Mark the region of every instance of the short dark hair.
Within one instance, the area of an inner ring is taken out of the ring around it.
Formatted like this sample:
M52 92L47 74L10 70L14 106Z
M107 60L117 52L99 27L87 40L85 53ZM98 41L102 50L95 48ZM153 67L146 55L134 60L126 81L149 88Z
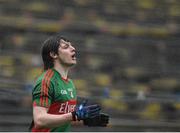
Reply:
M51 52L55 54L58 54L58 49L60 44L60 40L63 40L69 42L69 40L68 40L64 37L58 34L59 35L52 36L50 37L46 40L44 42L41 49L41 54L44 65L44 70L46 70L50 68L54 67L53 59L50 55Z

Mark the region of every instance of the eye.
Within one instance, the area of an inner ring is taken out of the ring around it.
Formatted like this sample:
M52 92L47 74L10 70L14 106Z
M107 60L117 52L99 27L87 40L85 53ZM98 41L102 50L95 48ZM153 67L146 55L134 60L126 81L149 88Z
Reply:
M62 44L61 46L63 49L67 49L69 46L69 44L64 44L66 43Z
M65 44L64 48L68 48L69 46L69 44Z

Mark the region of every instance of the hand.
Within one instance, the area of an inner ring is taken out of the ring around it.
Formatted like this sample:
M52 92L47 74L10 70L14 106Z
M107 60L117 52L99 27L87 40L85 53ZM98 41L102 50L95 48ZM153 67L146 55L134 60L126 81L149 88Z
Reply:
M101 110L100 106L96 104L92 105L90 105L86 106L87 102L87 100L84 100L86 101L82 101L84 102L78 106L74 112L72 112L73 118L77 119L76 118L79 120L83 120L89 118L93 118L99 115L100 114L100 110Z
M93 118L88 118L83 120L84 125L91 126L95 126L106 127L109 122L109 115L102 113L100 113L100 115Z

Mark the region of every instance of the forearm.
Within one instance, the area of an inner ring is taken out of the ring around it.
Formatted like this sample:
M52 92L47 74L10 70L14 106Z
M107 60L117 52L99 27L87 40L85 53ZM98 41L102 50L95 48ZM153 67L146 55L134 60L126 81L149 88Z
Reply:
M35 127L38 128L50 128L57 127L66 123L67 122L73 121L72 120L72 114L70 113L60 115L56 115L45 113L41 115L40 115L34 119Z

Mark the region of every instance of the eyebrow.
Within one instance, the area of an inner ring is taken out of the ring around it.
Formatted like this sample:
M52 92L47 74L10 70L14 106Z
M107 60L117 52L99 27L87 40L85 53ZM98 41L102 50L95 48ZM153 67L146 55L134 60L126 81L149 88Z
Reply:
M60 40L60 44L61 42L65 44L71 44L71 42L70 41L66 41L62 39Z
M64 48L64 47L69 47L69 46L72 46L72 44L70 42L62 42L63 44L60 43L60 45L59 45L60 47ZM64 45L63 44L64 44Z

